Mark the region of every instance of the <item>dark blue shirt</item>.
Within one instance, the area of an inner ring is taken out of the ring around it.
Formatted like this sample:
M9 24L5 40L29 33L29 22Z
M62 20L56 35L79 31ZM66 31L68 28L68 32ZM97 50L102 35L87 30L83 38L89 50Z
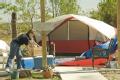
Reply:
M22 44L28 45L30 38L28 37L29 36L25 34L21 34L21 35L14 39L13 41L17 42L19 45L24 45Z

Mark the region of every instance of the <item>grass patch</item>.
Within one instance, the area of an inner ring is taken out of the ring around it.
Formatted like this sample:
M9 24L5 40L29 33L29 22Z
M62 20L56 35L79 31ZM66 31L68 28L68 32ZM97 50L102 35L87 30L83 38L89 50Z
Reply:
M41 80L46 78L43 77L42 72L32 72L32 78L34 78L34 79L39 79ZM60 76L59 75L55 75L50 80L61 80ZM49 80L49 79L48 80Z

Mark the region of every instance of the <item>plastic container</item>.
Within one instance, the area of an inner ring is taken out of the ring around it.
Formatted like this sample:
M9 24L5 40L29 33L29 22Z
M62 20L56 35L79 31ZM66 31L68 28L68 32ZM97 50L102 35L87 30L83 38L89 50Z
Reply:
M19 80L19 71L15 70L11 73L11 80Z
M115 61L110 61L110 68L117 68L117 62Z
M23 68L28 69L42 69L42 56L38 56L36 57L32 57L22 58L22 64ZM55 62L54 59L53 55L47 55L47 62L49 66L53 66Z
M22 58L21 61L22 67L25 69L33 69L34 67L34 59L31 57L25 57L27 58Z

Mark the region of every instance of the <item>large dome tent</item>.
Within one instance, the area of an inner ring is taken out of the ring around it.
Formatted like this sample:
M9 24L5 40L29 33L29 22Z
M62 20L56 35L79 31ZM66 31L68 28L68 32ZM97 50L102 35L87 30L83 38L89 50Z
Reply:
M97 40L102 41L100 42L105 42L110 39L115 37L116 35L116 29L113 27L101 21L97 20L84 16L69 14L67 15L65 15L57 17L47 21L48 22L43 23L43 24L39 22L35 22L34 25L34 26L38 31L47 30L48 38L48 40L54 42L56 46L56 54L66 54L64 55L69 54L67 55L75 53L79 54L89 49L94 46L94 41Z

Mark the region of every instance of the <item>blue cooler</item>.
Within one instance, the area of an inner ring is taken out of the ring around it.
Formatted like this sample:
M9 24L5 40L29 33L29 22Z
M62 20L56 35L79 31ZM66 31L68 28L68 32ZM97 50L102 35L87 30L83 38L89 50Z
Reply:
M25 57L27 58L22 58L21 63L23 68L28 69L33 69L34 67L34 59L31 57Z
M42 56L38 56L36 57L32 57L22 58L22 65L24 69L41 69L42 67ZM53 55L47 55L47 62L49 66L53 66L55 61L54 62L54 58Z

